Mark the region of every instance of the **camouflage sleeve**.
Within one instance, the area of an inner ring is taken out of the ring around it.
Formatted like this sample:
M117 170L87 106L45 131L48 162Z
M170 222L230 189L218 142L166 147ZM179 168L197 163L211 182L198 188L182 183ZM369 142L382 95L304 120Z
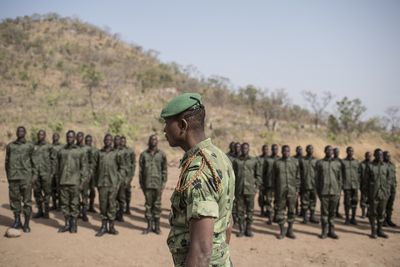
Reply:
M10 173L10 145L7 145L6 150L5 164L5 168L7 179L9 179Z
M168 167L166 154L163 153L162 162L162 185L164 188L167 181L167 179Z
M97 186L98 182L99 173L98 169L99 161L99 150L96 150L93 155L92 161L93 167L92 165L93 171L93 177L95 186Z
M255 166L255 171L254 169L256 182L257 187L260 187L262 184L262 176L260 172L261 172L261 168L260 166L261 164L259 160L257 160Z
M126 180L126 178L129 172L128 169L128 163L127 163L125 158L123 154L121 153L117 153L117 155L118 171L120 179Z

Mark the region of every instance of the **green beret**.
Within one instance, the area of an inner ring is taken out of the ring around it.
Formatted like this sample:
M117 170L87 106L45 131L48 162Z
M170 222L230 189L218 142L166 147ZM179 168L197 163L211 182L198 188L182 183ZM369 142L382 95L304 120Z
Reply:
M188 109L193 107L202 105L201 95L197 93L184 93L180 95L171 100L162 110L160 115L163 119L177 115L187 110Z

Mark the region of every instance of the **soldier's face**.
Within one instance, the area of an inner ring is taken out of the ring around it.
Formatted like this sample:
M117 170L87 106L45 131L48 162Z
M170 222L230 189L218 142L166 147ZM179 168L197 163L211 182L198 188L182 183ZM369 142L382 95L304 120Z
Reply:
M20 127L17 129L16 135L18 139L21 139L25 137L26 132L24 128Z
M302 156L303 154L303 152L302 147L298 147L296 150L297 157L298 156Z
M330 146L326 148L325 153L325 154L327 158L331 158L333 153L333 151L332 146L331 148Z
M75 134L71 132L69 133L68 133L66 137L66 141L68 145L72 145L75 141Z
M37 135L37 137L40 142L44 141L46 137L46 133L43 131L39 131Z
M386 161L390 161L391 160L391 156L389 152L388 152L384 154L384 160Z
M60 136L57 134L53 134L52 139L54 143L58 143L59 141Z
M81 144L83 142L83 138L84 138L83 134L79 133L76 135L76 139L77 143Z
M337 148L335 148L333 152L333 153L336 158L339 157L340 153L340 150Z
M354 152L353 148L348 148L347 150L347 154L349 158L352 158L354 154Z
M241 151L243 155L247 156L249 153L249 146L247 145L242 145L241 147Z
M126 138L121 138L121 146L125 147L126 145Z
M229 148L230 152L233 152L235 147L235 143L231 142L229 146Z
M108 135L106 137L105 135L104 142L104 146L108 148L112 147L113 141L113 140L112 136Z
M313 146L308 146L306 150L306 151L309 156L313 155Z
M235 143L235 153L238 154L241 152L241 144L237 143L236 145Z
M150 147L154 148L155 147L158 145L158 140L156 136L152 136L149 141L149 143Z
M115 137L114 140L114 146L119 147L121 144L121 138L119 137Z
M375 152L375 159L379 162L383 162L383 152L380 150L379 150Z
M371 158L372 156L370 152L368 152L365 154L365 158L367 161L371 161Z
M272 151L273 155L277 155L278 153L278 146L274 145L275 146L272 146L271 150L272 148Z
M89 146L93 145L92 144L92 137L89 136L85 138L85 144Z
M285 158L285 159L290 157L290 148L288 147L284 147L282 150L282 157Z
M179 120L175 118L167 118L165 121L164 133L166 138L168 142L171 147L178 147L183 134L182 129L179 124Z
M262 154L264 155L268 155L269 151L268 147L266 146L265 145L262 149Z

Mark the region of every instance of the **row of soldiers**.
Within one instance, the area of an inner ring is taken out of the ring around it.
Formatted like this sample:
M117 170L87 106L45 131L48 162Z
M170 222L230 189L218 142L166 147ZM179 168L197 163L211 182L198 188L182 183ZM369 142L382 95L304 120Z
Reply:
M361 163L354 158L354 150L351 146L346 149L346 157L342 159L339 156L339 149L328 146L324 147L325 157L319 160L314 157L314 149L312 145L306 146L306 155L303 156L302 147L298 146L294 156L290 156L290 146L284 145L281 149L281 156L277 155L279 151L278 145L272 144L270 153L267 145L263 145L261 149L262 153L257 157L249 156L250 147L248 143L231 142L227 155L232 162L236 178L235 192L236 196L232 214L234 222L239 228L238 237L247 236L253 236L252 228L255 196L258 190L258 201L261 211L261 215L268 218L267 224L277 223L281 229L277 239L286 237L294 239L293 225L296 214L302 217L305 224L309 222L318 224L319 222L315 214L317 195L321 203L321 238L339 238L335 232L335 217L342 217L339 211L340 196L343 190L344 195L345 224L357 225L356 216L357 207L359 200L359 190L361 194L361 202L362 218L368 217L371 227L371 238L380 237L389 238L384 232L382 226L396 226L392 221L393 206L396 193L396 168L388 151L383 151L379 148L374 151L374 161L370 152L365 152L365 158ZM285 225L286 220L289 225L286 229Z
M102 236L106 233L118 234L114 224L114 220L124 221L124 214L130 214L130 206L132 194L131 183L136 169L135 152L125 144L127 139L123 136L106 134L103 141L105 146L101 149L97 149L92 145L93 139L91 135L85 135L81 132L76 133L71 130L66 133L66 144L62 145L59 140L60 136L56 132L52 137L52 145L46 141L46 131L40 130L37 134L37 142L33 143L27 142L25 138L26 132L25 127L19 126L16 133L17 139L6 146L5 168L9 186L10 207L14 214L13 228L22 228L24 232L30 232L30 221L32 210L32 190L38 210L33 218L49 218L49 209L61 210L65 218L65 225L58 231L76 233L78 216L87 223L88 219L87 212L96 213L94 202L97 188L99 199L100 215L103 223L95 236ZM139 184L145 196L145 216L148 224L143 233L155 232L160 235L161 194L167 180L167 161L165 153L158 149L158 140L156 135L151 135L148 144L148 148L140 154L139 163ZM20 216L22 211L24 215L24 221L23 225ZM52 198L52 207L49 206Z

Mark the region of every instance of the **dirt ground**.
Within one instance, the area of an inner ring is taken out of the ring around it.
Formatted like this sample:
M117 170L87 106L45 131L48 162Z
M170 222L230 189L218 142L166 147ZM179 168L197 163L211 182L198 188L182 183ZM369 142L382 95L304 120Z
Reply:
M94 236L101 223L98 214L90 214L90 221L86 223L79 220L78 234L57 233L57 229L63 224L63 215L59 212L52 212L49 219L33 219L31 226L32 232L28 234L23 234L20 238L10 239L0 236L0 265L9 267L16 266L118 266L173 266L166 242L169 229L168 219L169 209L169 198L175 185L178 170L171 166L167 187L163 196L162 232L160 236L153 234L141 235L146 225L144 218L144 198L142 193L138 188L137 178L135 176L132 205L132 215L125 216L125 223L117 223L118 236L106 235L100 238ZM316 225L303 225L298 217L295 226L296 240L277 240L276 235L278 231L278 225L267 226L265 218L258 216L260 210L256 209L254 228L255 236L251 238L239 238L233 236L231 242L231 253L234 266L364 266L400 266L400 228L390 228L385 230L391 237L387 240L380 239L372 240L368 237L370 230L366 219L359 219L359 226L345 226L342 219L337 221L337 232L340 236L340 240L319 240L320 227ZM8 189L3 167L1 165L0 174L0 233L4 233L13 220L8 201ZM394 221L400 225L400 206L397 200Z

